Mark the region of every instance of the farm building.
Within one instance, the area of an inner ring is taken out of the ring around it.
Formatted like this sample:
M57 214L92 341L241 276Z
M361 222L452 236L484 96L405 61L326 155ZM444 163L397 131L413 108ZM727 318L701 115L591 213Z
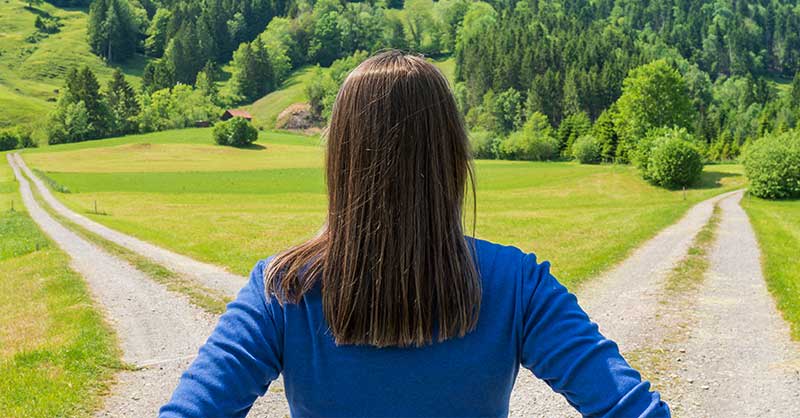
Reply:
M247 111L235 109L227 109L223 114L220 119L223 121L225 121L235 117L240 117L249 121L251 121L252 117Z

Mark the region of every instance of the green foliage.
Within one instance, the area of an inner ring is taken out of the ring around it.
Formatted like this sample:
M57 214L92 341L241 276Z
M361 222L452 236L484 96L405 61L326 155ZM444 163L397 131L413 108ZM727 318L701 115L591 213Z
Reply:
M243 147L255 142L258 136L258 131L250 122L245 119L239 117L235 117L227 121L217 123L214 127L213 136L216 143L220 145L226 145L238 147Z
M537 112L530 116L521 130L513 133L499 143L498 150L500 156L504 158L520 160L542 161L555 159L558 156L559 146L557 139L553 136L552 128L545 114Z
M139 104L133 87L129 84L120 70L116 69L112 75L112 79L109 82L105 94L106 101L111 118L111 128L109 133L113 135L120 135L128 133L135 132L137 128L136 117L140 110Z
M222 111L216 106L209 97L205 96L201 91L194 89L190 86L180 84L171 89L162 89L155 92L151 95L143 95L139 96L141 110L136 119L140 132L148 132L171 129L190 127L199 121L206 121L215 120Z
M154 14L146 32L146 37L144 45L146 53L150 56L155 57L161 57L163 54L167 44L169 27L169 23L172 17L172 13L167 8L159 8Z
M270 56L266 48L259 37L254 42L241 44L239 48L234 54L232 64L233 73L231 83L234 93L246 101L252 101L275 89L277 85Z
M470 131L470 142L473 158L480 159L494 159L497 155L496 150L499 142L497 137L489 131Z
M18 138L14 133L9 130L0 130L0 151L4 151L16 149L18 146Z
M662 187L671 188L687 187L695 183L700 177L703 167L702 155L696 144L695 140L685 128L659 128L650 131L637 145L636 149L632 156L633 160L639 168L644 179Z
M57 103L56 111L51 114L48 126L48 142L52 144L83 141L83 140L99 138L112 132L110 125L111 119L107 104L100 92L100 85L94 73L87 66L79 70L72 69L67 75L65 85Z
M703 164L701 154L694 143L684 140L670 139L662 142L652 151L648 177L654 184L669 188L686 187L696 183L699 179L703 169Z
M330 118L334 102L340 88L349 73L363 61L368 57L368 53L364 51L359 51L349 57L337 60L325 71L319 68L316 69L310 81L306 86L306 92L312 112L317 116L327 120Z
M34 25L39 32L46 34L54 34L59 32L61 25L58 18L52 16L44 15L45 16L40 15L35 19Z
M89 121L89 116L84 101L79 101L75 103L67 101L66 96L62 96L59 101L56 111L51 114L47 127L47 136L49 145L83 141L91 138L94 129Z
M139 34L133 11L127 0L96 0L91 3L89 11L88 42L93 52L111 62L123 62L133 55L137 47Z
M591 122L587 114L583 112L579 112L566 117L559 126L557 133L557 137L559 141L559 146L564 156L572 156L572 146L576 139L587 134L591 130L592 126Z
M721 136L712 142L708 150L708 158L713 161L729 161L734 159L739 155L740 147L738 143L728 131L724 131Z
M750 182L749 191L756 196L769 199L796 198L800 197L800 133L793 131L782 134L768 136L749 145L744 152L744 158L745 172Z
M623 83L623 93L617 102L618 114L616 124L622 140L635 145L651 129L663 127L691 128L693 120L693 111L686 83L681 74L664 60L658 60L632 70Z
M601 162L602 158L602 149L598 140L593 135L584 135L579 137L572 146L572 156L582 164L596 164Z
M10 150L20 148L34 148L38 146L38 144L32 136L31 131L20 126L13 129L4 129L0 130L0 151Z
M597 143L600 148L600 153L602 161L609 162L615 161L619 139L616 129L615 121L616 117L615 113L616 108L613 106L601 114L595 122L592 131L592 136L596 139Z

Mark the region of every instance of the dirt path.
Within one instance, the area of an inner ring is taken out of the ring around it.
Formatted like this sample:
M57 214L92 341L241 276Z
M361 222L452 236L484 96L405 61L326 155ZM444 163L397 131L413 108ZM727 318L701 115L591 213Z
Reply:
M16 163L19 167L33 182L38 192L48 204L59 214L92 232L108 240L137 253L178 274L194 280L207 287L219 291L228 296L234 297L245 283L247 278L233 274L220 267L198 261L186 256L165 249L112 229L91 220L69 209L53 196L48 187L35 175L28 168L19 154L14 154Z
M643 348L658 329L652 329L651 325L659 305L659 296L668 274L685 256L695 236L710 219L715 203L732 195L727 193L702 202L691 208L681 220L662 231L655 237L640 247L627 259L618 266L604 275L588 282L576 292L581 305L598 324L603 334L618 343L623 353L632 352ZM542 382L536 379L526 370L521 370L511 400L510 415L514 417L544 416L551 417L580 417L561 396L554 393Z
M195 307L182 295L168 291L129 264L109 254L63 226L45 212L34 198L28 181L21 173L10 153L7 158L19 183L23 201L31 217L56 244L72 258L71 267L84 277L94 298L115 330L119 340L124 361L136 367L135 371L118 372L117 381L98 416L129 417L155 416L158 409L170 396L181 374L196 355L198 349L213 329L216 318ZM258 416L282 417L288 414L282 394L271 393L257 404Z
M685 367L679 371L685 381L692 381L681 406L689 417L800 417L800 347L791 341L788 326L781 317L766 287L760 264L760 253L754 233L747 216L739 204L743 194L739 193L720 203L722 215L716 244L711 248L709 270L699 296L695 311L697 319L686 345Z

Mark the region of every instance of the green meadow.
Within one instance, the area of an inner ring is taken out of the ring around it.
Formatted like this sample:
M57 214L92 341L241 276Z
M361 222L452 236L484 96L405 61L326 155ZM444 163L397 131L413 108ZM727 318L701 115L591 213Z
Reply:
M760 199L753 197L745 197L742 204L747 213L754 227L762 252L762 263L768 286L785 318L792 325L792 336L796 339L800 339L800 256L800 201L796 200L784 201L772 201Z
M58 89L63 88L63 78L71 67L89 66L103 84L109 79L113 70L102 59L91 53L86 40L88 17L86 10L57 8L45 2L39 4L33 10L26 7L26 3L21 1L0 1L0 110L0 127L28 123L38 130L42 127L40 123L43 117L54 108ZM37 14L48 14L59 19L61 25L60 32L48 35L34 42L29 37L36 34L34 24ZM145 63L144 57L137 56L121 67L127 78L137 87L140 82L140 75Z
M113 369L120 366L114 337L98 311L93 308L91 298L81 277L69 268L69 258L54 245L39 229L23 208L11 170L5 160L5 153L0 153L2 160L0 167L0 410L3 417L88 417L99 402L112 378Z
M50 147L24 153L29 166L43 171L48 178L70 192L57 194L69 207L103 224L182 253L229 268L245 275L256 261L312 236L323 223L326 206L322 168L323 150L319 138L264 131L255 146L244 150L213 145L209 129L193 129ZM565 283L573 286L621 261L632 249L681 217L690 206L711 196L743 186L745 181L737 165L708 165L700 187L683 192L659 189L644 182L630 166L498 161L476 161L477 202L476 237L518 246L554 263L554 270ZM472 218L465 219L471 230Z

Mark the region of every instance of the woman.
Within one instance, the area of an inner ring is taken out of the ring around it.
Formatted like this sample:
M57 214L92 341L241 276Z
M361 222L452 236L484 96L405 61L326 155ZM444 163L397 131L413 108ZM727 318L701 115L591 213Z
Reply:
M669 409L621 356L616 345L603 337L565 288L549 272L549 264L517 249L463 236L463 202L472 171L468 139L447 81L435 67L419 57L390 50L366 60L350 74L337 96L327 137L327 180L329 207L326 225L317 237L255 266L248 283L221 318L218 326L180 382L170 402L161 409L161 417L243 417L257 397L264 394L270 382L282 374L293 417L378 417L507 416L510 395L520 364L545 381L585 416L622 417L669 417Z

